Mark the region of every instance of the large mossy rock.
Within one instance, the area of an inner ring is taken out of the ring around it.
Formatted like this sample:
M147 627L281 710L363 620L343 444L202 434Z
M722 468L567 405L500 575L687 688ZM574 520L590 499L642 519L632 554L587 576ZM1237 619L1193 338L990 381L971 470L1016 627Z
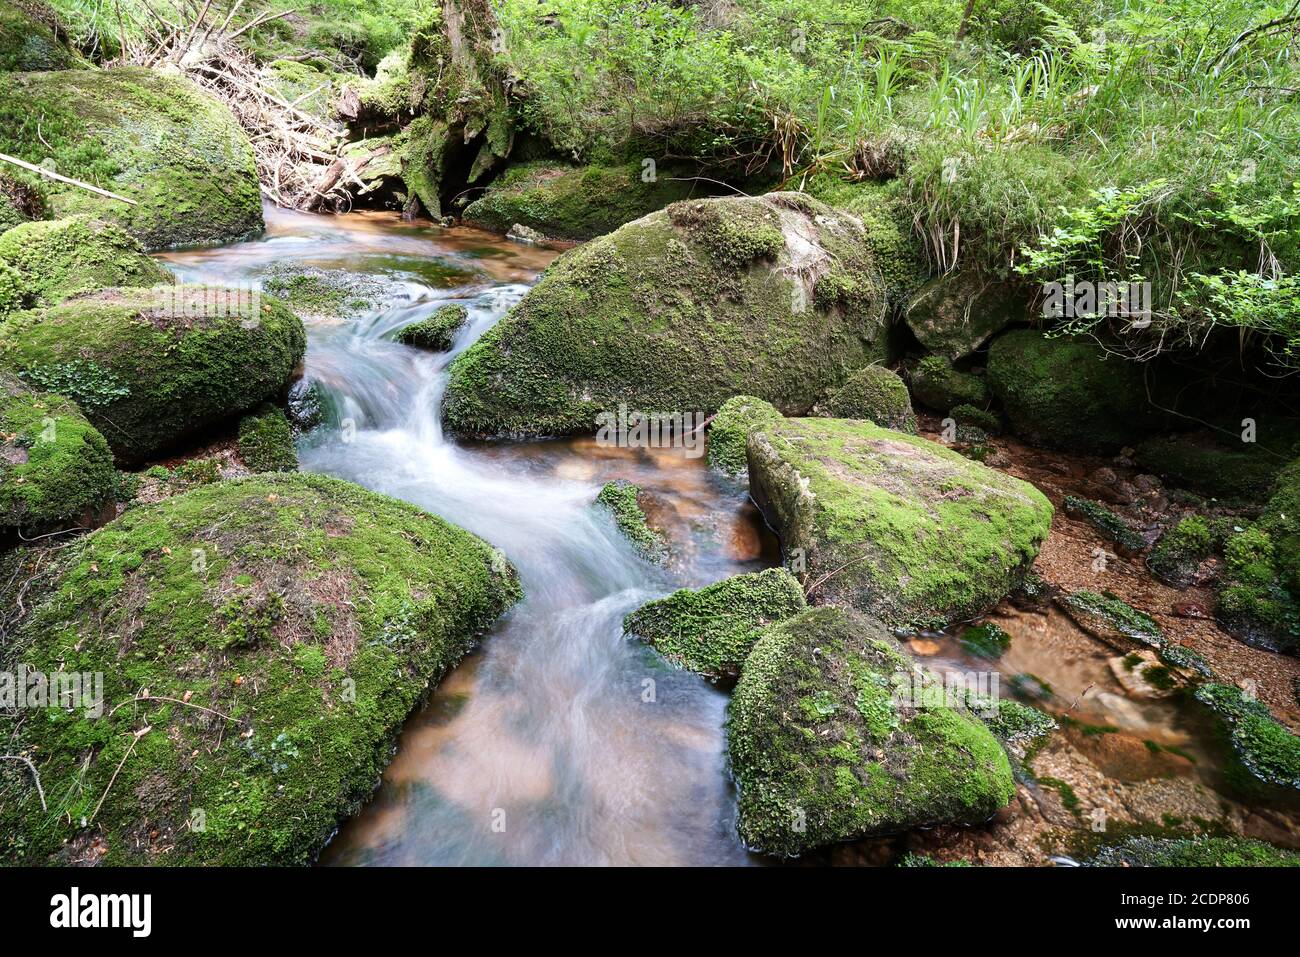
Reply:
M33 386L66 395L77 402L91 422L102 431L120 462L135 463L198 431L275 398L286 388L305 350L305 332L299 319L271 297L261 297L255 313L246 293L177 286L176 297L193 296L176 309L176 302L148 289L111 289L81 296L49 308L15 314L0 326L0 363Z
M623 619L624 633L647 642L674 664L716 680L738 676L745 659L765 626L801 613L807 606L803 590L797 579L785 568L771 568L764 571L730 577L697 590L681 589L664 598L646 603Z
M86 216L74 216L67 219L24 223L0 234L0 260L14 267L23 278L28 306L52 305L81 292L112 286L151 286L173 281L171 273L158 262L145 255L138 241L116 224L98 221Z
M992 336L1013 324L1026 322L1029 318L1025 297L1012 287L1000 281L986 279L974 272L960 272L937 277L920 288L905 306L905 321L919 342L933 354L954 361L971 354Z
M595 165L584 167L558 166L552 163L538 162L513 166L464 210L464 222L502 233L519 223L552 238L584 240L609 233L623 225L691 195L692 183L671 179L667 172L657 172L650 183L643 179L643 166L637 163L614 167Z
M816 408L817 413L837 418L864 419L886 428L915 434L917 425L906 384L895 372L878 365L870 365L854 372L845 384Z
M816 608L767 629L750 652L729 706L727 729L732 769L739 788L739 834L747 845L774 855L793 856L824 845L941 824L979 824L1012 799L1015 787L1007 754L985 726L966 712L931 702L896 693L897 688L915 689L920 681L916 667L881 623L840 607Z
M0 74L8 72L61 70L81 65L83 61L62 41L60 24L56 14L41 0L0 0Z
M1040 444L1077 451L1106 452L1132 442L1159 425L1159 419L1147 396L1142 367L1117 355L1109 355L1101 345L1090 339L1047 338L1035 330L1017 329L996 338L990 348L986 375L993 392L1001 403L1017 435Z
M594 431L598 414L624 405L648 412L712 412L733 395L746 394L769 401L785 412L802 412L858 369L883 355L886 305L870 244L860 221L800 194L774 193L757 198L739 197L677 203L561 256L519 304L452 364L443 414L448 428L458 434L483 436L567 434Z
M21 528L38 529L83 525L89 526L113 500L117 480L111 453L102 435L91 425L72 402L62 396L32 392L12 375L0 373L0 532Z
M938 625L972 617L992 607L1024 578L1049 530L1053 510L1047 499L1031 485L981 465L935 443L860 421L831 419L788 419L751 434L748 443L751 493L779 535L787 557L804 562L803 582L815 602L850 604L892 625Z
M344 816L354 812L376 786L404 720L435 683L520 594L514 571L504 557L475 536L412 506L334 479L296 474L223 481L133 511L68 548L40 604L3 653L6 667L23 660L32 670L103 674L103 714L89 718L81 708L32 711L5 750L29 755L39 772L49 808L43 810L26 766L0 767L0 859L30 863L285 865L311 863Z
M52 159L56 172L98 185L136 201L132 206L73 186L49 183L51 205L57 217L85 213L120 223L149 250L185 244L225 242L261 231L263 225L260 194L252 147L226 107L182 77L142 68L124 67L11 74L0 87L0 151L39 165Z

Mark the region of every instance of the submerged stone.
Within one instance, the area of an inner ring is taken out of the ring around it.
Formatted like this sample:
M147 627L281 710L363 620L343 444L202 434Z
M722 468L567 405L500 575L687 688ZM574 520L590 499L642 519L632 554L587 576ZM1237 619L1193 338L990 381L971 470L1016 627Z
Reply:
M764 631L748 657L729 706L727 728L732 767L739 790L739 834L748 846L774 855L793 856L829 844L941 824L977 824L986 820L1014 796L1014 782L1007 754L984 725L961 709L911 701L895 689L917 687L920 673L882 624L842 607L813 608Z
M377 784L403 722L434 684L474 645L476 638L520 595L515 572L502 555L473 535L417 508L333 478L269 474L213 484L136 509L69 547L39 605L2 657L9 668L17 651L30 670L101 676L100 698L29 713L10 748L33 756L48 802L44 809L25 766L0 768L7 800L0 803L0 859L13 863L93 863L116 865L298 865L311 863L342 820L361 806Z

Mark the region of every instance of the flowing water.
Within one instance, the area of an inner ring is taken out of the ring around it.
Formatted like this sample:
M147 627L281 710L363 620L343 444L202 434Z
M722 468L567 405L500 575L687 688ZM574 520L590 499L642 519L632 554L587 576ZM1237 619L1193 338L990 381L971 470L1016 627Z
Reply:
M598 446L593 440L464 447L443 436L438 416L446 365L518 300L554 253L510 244L467 230L420 229L380 215L319 217L268 210L268 234L258 241L166 257L186 281L247 282L283 259L387 277L402 296L387 308L340 321L309 321L305 375L329 389L340 424L316 430L300 447L302 469L338 476L425 507L502 548L518 569L526 597L484 638L480 649L450 675L408 725L376 799L332 841L324 860L332 864L724 864L749 860L734 831L734 796L724 767L724 694L694 675L669 668L648 648L622 636L621 618L642 603L677 587L702 584L774 562L774 546L742 490L722 483L683 450L628 450ZM634 479L653 497L656 523L670 531L674 560L666 570L646 564L592 503L603 481ZM429 354L389 341L392 332L452 301L466 305L472 318L450 354Z

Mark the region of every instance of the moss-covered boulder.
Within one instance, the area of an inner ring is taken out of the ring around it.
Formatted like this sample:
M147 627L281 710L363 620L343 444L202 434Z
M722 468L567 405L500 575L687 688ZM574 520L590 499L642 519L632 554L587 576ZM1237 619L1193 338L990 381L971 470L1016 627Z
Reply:
M263 226L260 192L251 145L225 106L182 77L142 68L122 67L109 70L90 69L10 74L0 86L0 151L37 164L52 161L57 172L92 183L136 201L134 206L59 183L48 184L51 205L57 217L85 213L119 223L150 250L181 244L222 242L259 232Z
M987 820L1014 795L1014 782L1006 753L982 723L960 709L945 706L942 687L935 703L911 693L922 684L920 674L883 625L843 607L814 608L765 630L748 657L729 706L727 727L731 765L739 790L738 832L747 845L774 855L793 856L823 845L940 824L976 824Z
M735 478L747 475L748 467L746 444L750 434L769 422L782 420L780 412L768 402L748 395L740 395L727 400L718 411L711 422L707 435L707 463L710 468Z
M648 561L659 563L667 557L667 544L662 534L649 525L641 500L642 492L639 486L624 480L615 480L605 484L599 492L595 502L597 508L608 513L621 533L631 542L639 554Z
M296 471L299 465L292 428L284 412L279 408L265 403L252 414L241 418L238 433L238 449L240 457L252 472L265 472Z
M991 395L984 378L971 373L959 371L943 356L932 355L922 358L909 372L909 382L913 394L919 402L939 412L947 412L956 406L963 404L983 408L988 405Z
M916 420L906 385L896 373L879 365L871 365L854 372L844 385L818 406L817 412L834 418L865 419L883 427L915 434Z
M1300 853L1276 847L1261 841L1232 837L1213 837L1165 838L1137 835L1125 839L1119 843L1101 849L1088 863L1094 866L1184 868L1229 867L1300 867Z
M1141 365L1111 354L1091 339L1047 338L1032 329L1017 329L998 337L990 346L987 371L988 383L1004 409L1016 434L1031 441L1058 448L1098 452L1110 451L1134 441L1160 423L1148 401Z
M1266 523L1261 521L1235 531L1225 540L1223 571L1220 577L1215 616L1224 629L1240 640L1273 651L1300 654L1300 593L1289 586L1284 567L1295 560L1294 555L1284 554Z
M1080 590L1075 592L1058 594L1056 601L1069 617L1083 630L1123 652L1141 645L1159 649L1164 643L1165 637L1157 622L1148 615L1134 608L1110 592L1099 593L1091 590Z
M970 618L988 609L1022 581L1048 532L1053 507L1035 487L988 468L932 442L859 421L832 419L790 419L770 424L750 436L748 446L752 495L780 536L786 555L803 563L802 581L814 601L850 604L891 624L940 624Z
M439 352L449 352L453 346L456 335L464 328L468 321L468 311L464 305L451 304L439 308L430 316L401 328L395 335L396 341L418 348Z
M40 0L0 0L0 74L8 72L62 70L81 65L83 61L63 40L62 27L55 12Z
M1136 446L1136 461L1144 468L1177 485L1233 503L1257 503L1266 497L1286 461L1265 447L1255 444L1239 443L1231 448L1210 435L1161 435L1146 439Z
M931 353L953 362L971 354L990 338L1010 325L1029 321L1026 297L1013 287L1001 281L984 278L975 272L963 271L939 276L922 286L909 300L904 309L904 320L919 342Z
M856 370L883 356L886 303L862 222L798 193L775 193L756 198L738 197L677 203L563 255L519 304L452 364L443 414L447 427L458 434L484 436L561 434L594 431L598 414L623 404L648 412L714 412L730 397L743 393L769 401L784 412L804 412Z
M503 233L518 223L536 230L547 236L564 239L586 240L611 232L625 224L691 195L693 183L674 179L668 171L655 170L649 182L642 175L647 173L640 162L617 166L590 165L582 168L537 161L511 167L467 207L462 217L466 223Z
M994 703L989 716L982 719L995 737L1021 756L1048 737L1058 726L1057 721L1050 715L1038 709L1010 699L1000 699Z
M1184 589L1196 582L1201 564L1213 553L1214 536L1209 524L1203 516L1193 515L1180 519L1178 523L1164 532L1156 543L1147 559L1147 566L1157 578L1173 587Z
M74 404L62 396L33 392L11 375L0 372L0 533L22 528L89 526L113 499L117 484L112 455L102 435L89 423Z
M1195 699L1220 719L1243 769L1259 782L1287 790L1300 789L1300 737L1276 720L1269 708L1258 700L1245 695L1235 686L1217 683L1205 683L1196 688Z
M74 216L62 220L26 222L0 234L0 258L18 271L26 288L25 306L52 305L81 292L112 286L151 286L173 281L171 273L158 262L145 255L138 241L116 224L96 220L88 216Z
M803 590L797 579L785 568L772 568L760 572L735 576L697 590L681 589L665 598L649 602L624 618L624 633L647 642L674 664L713 679L736 677L764 627L801 613L807 606Z
M9 761L0 773L0 859L28 863L287 865L311 863L341 820L358 808L377 784L403 722L427 691L519 595L515 573L503 556L475 536L412 506L327 477L293 474L216 483L134 510L68 549L39 607L3 653L6 667L22 660L34 671L102 674L102 702L31 712L5 750L29 756L39 772L48 806L44 810L26 767Z
M121 463L136 462L162 450L193 433L275 398L285 389L305 350L305 336L301 321L271 297L250 297L245 291L176 286L165 293L143 289L111 289L81 296L56 306L16 314L0 325L0 363L33 386L71 397L106 438Z

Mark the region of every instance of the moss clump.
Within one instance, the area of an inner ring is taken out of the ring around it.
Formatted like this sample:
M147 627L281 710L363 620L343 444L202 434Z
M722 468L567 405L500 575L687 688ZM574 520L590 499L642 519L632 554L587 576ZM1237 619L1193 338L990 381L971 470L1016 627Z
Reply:
M25 278L19 271L0 259L0 320L12 312L23 310L29 298L29 294Z
M25 306L52 305L81 292L112 286L150 286L172 282L172 274L155 260L145 256L139 243L116 224L97 221L87 216L76 216L61 220L24 223L0 235L0 258L20 272L26 291Z
M707 439L707 463L710 468L733 477L746 476L748 468L746 445L749 434L761 428L767 423L780 421L782 417L779 411L768 402L751 396L741 395L727 400L715 415L709 429Z
M1141 367L1117 356L1108 356L1102 346L1089 339L1046 338L1034 330L1020 328L997 337L990 348L987 373L990 387L1001 403L1017 435L1051 447L1100 452L1109 451L1132 442L1158 423L1147 400Z
M1121 599L1109 592L1099 593L1088 590L1081 590L1058 597L1058 602L1076 624L1099 639L1123 648L1130 647L1135 642L1157 649L1164 644L1165 638L1158 624L1148 615L1133 608Z
M884 428L915 434L916 422L906 385L897 374L881 366L872 365L854 372L840 389L832 394L818 411L835 418L868 420Z
M674 664L714 679L736 676L763 627L801 613L806 607L805 596L796 578L783 568L773 568L756 573L734 576L699 590L681 589L665 598L647 603L626 617L623 624L625 633L649 643Z
M46 207L46 192L37 176L23 172L0 170L0 233L22 223L43 218Z
M1300 738L1275 719L1267 706L1256 699L1248 698L1235 686L1208 682L1195 690L1195 699L1208 708L1224 722L1236 754L1244 768L1259 781L1286 789L1300 789Z
M935 443L859 421L831 419L787 419L749 435L748 448L752 494L779 535L786 553L802 549L805 585L818 601L847 603L876 615L890 625L941 625L985 612L1023 579L1049 529L1052 506L1035 487L985 467Z
M1174 526L1164 532L1156 543L1147 560L1148 567L1157 578L1173 587L1184 589L1194 583L1201 563L1211 555L1213 548L1213 536L1208 522L1203 517L1194 515L1183 518Z
M246 466L254 472L296 471L299 467L292 429L284 413L277 407L267 404L258 409L256 413L240 419L238 435L238 451Z
M692 183L672 179L672 171L658 170L653 181L645 182L640 162L619 166L592 165L579 168L536 162L512 166L477 199L464 209L464 222L503 233L517 223L535 229L549 237L584 240L609 233L623 225L685 198L692 193Z
M765 630L749 655L729 706L727 727L731 765L739 790L738 832L747 845L774 855L794 856L827 844L945 823L976 824L987 819L1014 796L1014 783L1006 754L986 728L963 711L939 705L927 708L897 690L915 688L922 677L882 624L840 607L814 608Z
M174 292L182 301L142 289L113 289L85 295L49 308L16 314L0 325L0 362L33 386L65 395L77 402L93 425L99 428L121 463L137 462L198 431L280 395L304 353L305 337L301 322L274 299L264 296L258 304L241 293L179 286Z
M462 305L452 304L441 307L430 316L400 329L395 336L396 341L415 347L438 352L450 351L457 333L468 323L468 310Z
M1278 475L1271 494L1259 521L1260 526L1267 531L1274 543L1278 570L1285 586L1295 595L1300 595L1300 458L1285 467Z
M966 650L982 658L993 660L1000 658L1010 648L1011 636L1002 628L994 622L983 622L966 628L961 633L959 641Z
M949 414L954 421L960 426L978 429L986 435L996 435L1002 431L1002 423L1000 417L994 412L965 403L951 407Z
M363 275L344 269L329 269L295 263L274 264L263 277L263 291L279 299L300 315L321 318L353 318L362 313L380 309L394 297L394 287L377 277Z
M904 310L905 321L919 342L934 355L955 361L971 354L992 336L1011 325L1028 321L1027 299L1010 284L985 278L972 270L948 273L931 280L918 290L907 303Z
M739 197L678 203L562 255L518 306L452 363L443 414L450 432L482 436L563 434L594 431L599 414L622 405L648 412L710 414L735 394L753 395L785 411L801 412L884 352L884 297L875 283L876 268L861 224L799 194L775 193L756 198ZM862 294L853 306L817 304L806 284L822 249ZM783 234L801 237L787 249Z
M64 70L80 65L84 62L62 41L60 24L55 13L41 0L0 0L0 74L8 72Z
M1193 649L1183 645L1171 642L1167 642L1159 648L1158 653L1160 660L1171 667L1185 671L1197 673L1204 677L1212 677L1213 670L1205 658Z
M1216 618L1234 637L1270 650L1294 653L1300 650L1300 603L1284 579L1279 566L1278 550L1271 534L1260 524L1254 524L1231 536L1224 545L1224 565L1216 609Z
M1146 545L1145 539L1122 518L1097 502L1068 494L1063 501L1063 507L1067 515L1085 522L1099 532L1123 554L1132 555L1142 551Z
M61 396L31 392L12 376L0 372L0 530L37 529L87 524L113 500L117 482L111 453L102 435L89 423L73 403Z
M636 485L621 479L604 484L596 500L596 505L610 513L619 529L628 539L642 557L651 562L662 562L666 557L666 543L662 535L650 527L639 500L642 490Z
M1102 848L1089 863L1094 866L1133 867L1300 867L1300 854L1259 841L1232 837L1163 838L1139 835L1112 846Z
M946 358L932 355L924 358L911 370L909 378L913 394L922 404L941 412L947 412L959 404L984 408L990 400L989 390L984 378L956 370Z
M0 769L0 857L18 863L44 863L282 865L311 863L342 818L354 811L375 787L403 722L425 693L520 594L514 571L502 556L475 536L412 506L326 477L293 474L219 482L132 511L69 548L42 603L5 651L5 665L21 660L37 670L103 673L103 714L53 708L31 714L10 749L30 756L39 770L50 806L44 811L28 777Z
M260 194L251 145L225 106L182 77L142 68L124 67L108 70L73 70L11 74L0 87L0 151L39 164L50 158L59 172L135 199L134 207L75 187L51 183L48 187L53 212L60 217L83 213L118 223L147 248L227 241L259 232L263 226Z
M1150 438L1136 445L1136 461L1144 468L1178 485L1230 502L1257 502L1267 494L1284 461L1260 446L1242 443L1236 448L1227 447L1214 440L1198 437L1171 435Z
M997 738L1007 744L1021 748L1031 746L1056 730L1058 725L1054 718L1042 711L1016 701L1004 699L997 701L995 715L984 719L985 724Z

